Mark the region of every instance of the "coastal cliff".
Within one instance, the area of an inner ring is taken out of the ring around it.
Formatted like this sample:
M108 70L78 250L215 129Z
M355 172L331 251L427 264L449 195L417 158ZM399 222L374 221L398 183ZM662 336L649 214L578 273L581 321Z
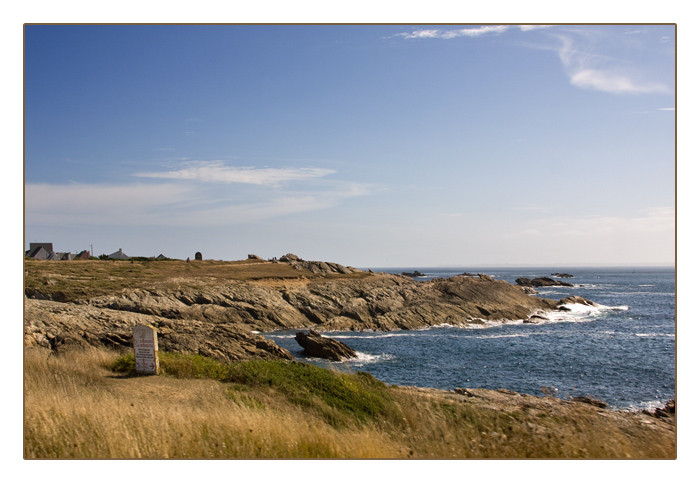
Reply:
M55 298L36 287L25 286L25 345L49 347L59 351L74 346L131 346L131 330L138 324L149 324L158 330L160 350L187 353L199 353L225 362L254 359L294 359L292 354L263 337L260 333L284 329L309 328L318 331L349 330L371 330L384 331L421 328L448 323L456 326L506 320L526 320L532 315L557 309L563 302L534 297L518 286L483 275L463 276L420 282L398 275L364 272L321 275L296 266L294 276L225 278L212 282L203 276L187 284L141 283L141 287L128 288L117 285L107 294L79 297L63 302L42 299L66 299L65 293L90 294L90 284L74 274L55 272L69 266L53 264L50 275L68 288ZM259 272L264 275L266 266L274 265L264 262Z

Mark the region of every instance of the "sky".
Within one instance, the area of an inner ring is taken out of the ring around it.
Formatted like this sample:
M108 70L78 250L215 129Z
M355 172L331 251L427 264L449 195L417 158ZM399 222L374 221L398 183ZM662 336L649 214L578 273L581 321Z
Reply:
M676 27L672 25L633 25L399 24L395 25L24 25L24 243L52 242L56 251L92 250L95 255L123 250L129 256L193 257L198 250L208 259L237 260L255 254L267 258L293 253L307 260L333 261L357 267L650 265L675 263L676 137Z

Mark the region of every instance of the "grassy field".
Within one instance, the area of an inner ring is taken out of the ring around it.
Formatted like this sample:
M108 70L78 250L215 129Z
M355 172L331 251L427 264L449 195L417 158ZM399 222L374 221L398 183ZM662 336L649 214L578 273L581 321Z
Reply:
M480 403L478 399L458 401L439 395L387 386L365 373L348 374L290 361L257 361L225 365L203 357L163 353L161 357L161 376L135 376L133 357L101 349L71 352L58 356L39 349L25 350L24 377L24 456L30 458L446 458L673 458L675 454L675 430L669 425L643 424L647 421L611 412L606 416L592 406L556 404L543 397L541 406L491 407Z
M221 261L208 260L187 262L176 260L119 261L103 260L44 261L25 259L25 289L31 289L47 294L56 294L53 299L65 302L117 293L124 289L158 289L195 288L206 286L220 285L229 281L274 280L296 280L303 276L308 279L329 278L363 278L367 273L323 275L315 274L307 270L298 270L285 263L273 263L261 260Z

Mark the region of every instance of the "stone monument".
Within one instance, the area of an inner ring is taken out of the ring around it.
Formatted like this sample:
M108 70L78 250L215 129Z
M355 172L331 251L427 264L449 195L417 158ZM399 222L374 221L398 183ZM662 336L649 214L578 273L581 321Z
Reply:
M195 256L195 260L200 261L202 261L203 260L201 252L196 252Z
M136 372L144 374L158 374L159 370L158 348L157 333L156 329L150 326L142 325L136 325L133 330L134 351L136 364Z

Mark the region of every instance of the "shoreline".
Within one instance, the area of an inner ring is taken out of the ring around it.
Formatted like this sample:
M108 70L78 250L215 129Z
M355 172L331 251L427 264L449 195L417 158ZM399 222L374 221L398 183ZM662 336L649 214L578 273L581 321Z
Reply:
M281 358L291 360L296 358L291 352L278 346L269 335L277 331L311 329L326 333L353 332L384 334L404 330L422 331L442 327L485 329L507 325L521 325L532 316L546 312L547 319L536 318L527 325L538 326L558 323L569 317L586 317L577 311L565 312L556 309L564 302L530 296L521 288L502 280L495 280L489 276L461 277L420 282L396 275L386 274L319 275L284 264L248 263L233 264L206 263L201 267L216 278L219 270L227 270L226 280L213 286L204 278L179 275L173 279L168 271L155 277L152 288L128 288L128 280L115 285L114 294L67 302L37 300L25 297L25 342L26 346L61 347L100 345L129 350L131 337L129 328L137 324L151 325L158 329L162 350L208 355L222 361ZM50 272L40 283L46 288L67 288L78 292L89 288L81 275L62 274L58 269L78 267L83 264L39 262L28 266ZM193 268L177 262L163 262L134 264L97 262L98 267L117 273L119 269ZM249 280L232 280L229 276L244 271ZM273 275L272 267L284 276L257 278L257 274ZM591 305L580 308L615 310L620 308ZM525 315L526 318L501 318L505 315ZM170 288L158 288L161 283L170 284ZM72 287L68 275L76 278ZM492 303L494 298L503 299L497 304Z

